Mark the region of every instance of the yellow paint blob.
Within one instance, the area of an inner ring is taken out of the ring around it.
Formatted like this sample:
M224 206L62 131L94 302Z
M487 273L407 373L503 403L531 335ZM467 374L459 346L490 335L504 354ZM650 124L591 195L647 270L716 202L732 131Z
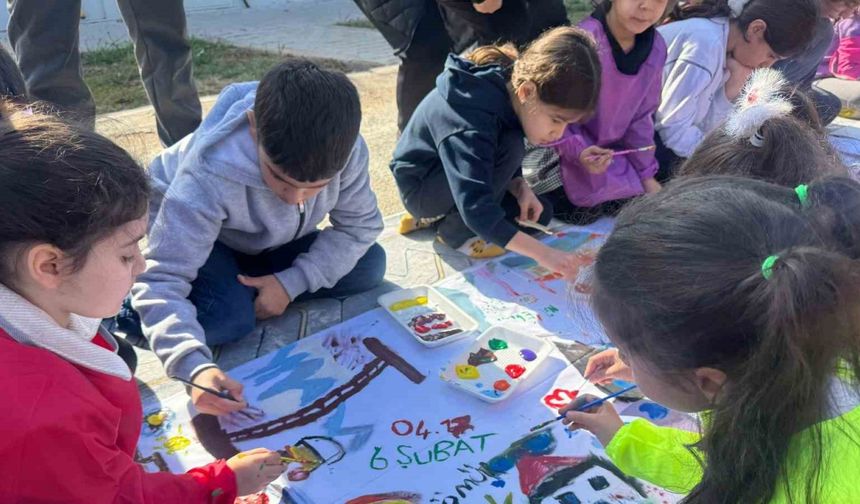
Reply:
M477 379L480 375L477 367L470 365L465 365L461 364L455 366L455 371L457 375L460 379L467 380Z
M172 436L165 441L163 445L169 455L185 449L190 446L191 442L188 438L180 435L176 436Z
M396 302L389 306L391 311L398 311L418 306L426 305L428 302L427 296L419 296L413 299L407 299Z
M149 426L154 427L158 427L164 424L165 416L160 412L156 413L150 415L146 417L146 422Z

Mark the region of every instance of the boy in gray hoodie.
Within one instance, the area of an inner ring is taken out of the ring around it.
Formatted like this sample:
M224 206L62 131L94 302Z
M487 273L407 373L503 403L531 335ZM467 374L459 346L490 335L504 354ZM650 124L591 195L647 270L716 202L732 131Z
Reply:
M210 347L243 338L255 328L255 320L281 315L291 301L319 297L347 296L380 285L385 271L385 252L375 241L384 225L369 183L367 146L359 134L361 115L359 97L353 84L341 73L324 70L305 60L280 63L260 81L227 86L197 131L161 153L149 168L153 188L146 272L139 276L132 290L132 305L140 318L143 333L169 374L212 389L229 391L239 401L233 402L191 388L192 401L199 412L223 415L243 408L242 385L226 375L213 363ZM130 308L120 315L119 327L132 334L135 314ZM316 227L329 214L331 225L320 231Z

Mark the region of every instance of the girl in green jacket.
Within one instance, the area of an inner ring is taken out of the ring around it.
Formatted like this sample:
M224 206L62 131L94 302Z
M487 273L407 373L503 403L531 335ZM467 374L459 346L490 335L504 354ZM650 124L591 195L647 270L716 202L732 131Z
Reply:
M625 425L610 404L585 412L570 411L583 403L567 406L565 424L591 431L600 439L614 463L628 474L687 495L686 503L860 503L860 385L855 372L860 366L860 184L846 178L831 178L793 189L744 178L715 176L676 181L660 193L638 200L625 209L596 261L593 306L619 353L592 364L598 380L627 367L645 395L680 412L704 412L700 434L659 427L639 418Z

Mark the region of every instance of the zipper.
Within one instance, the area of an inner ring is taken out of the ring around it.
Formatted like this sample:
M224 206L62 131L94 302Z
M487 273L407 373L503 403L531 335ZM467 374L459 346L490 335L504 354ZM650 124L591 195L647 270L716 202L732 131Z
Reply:
M304 225L305 219L305 205L303 201L298 204L299 220L299 224L293 239L293 241L297 239Z

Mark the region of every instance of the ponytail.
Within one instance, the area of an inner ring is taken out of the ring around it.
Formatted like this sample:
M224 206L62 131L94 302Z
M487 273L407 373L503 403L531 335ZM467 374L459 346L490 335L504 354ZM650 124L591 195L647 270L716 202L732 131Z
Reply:
M511 69L519 56L518 49L511 43L507 43L502 45L490 45L477 47L465 57L470 61L479 66L490 65L497 65L507 69Z
M703 478L683 502L720 502L767 503L782 489L792 502L819 502L820 467L826 464L820 422L833 416L832 386L840 369L850 370L847 386L858 390L857 372L860 368L860 270L856 261L860 255L860 184L845 178L831 178L808 184L806 192L739 177L712 176L675 180L659 193L633 202L620 213L614 231L597 256L592 304L613 341L653 369L660 369L666 382L686 380L692 370L708 366L726 373L726 381L711 407L698 447L703 455ZM789 451L794 436L807 436L813 452L797 455Z

